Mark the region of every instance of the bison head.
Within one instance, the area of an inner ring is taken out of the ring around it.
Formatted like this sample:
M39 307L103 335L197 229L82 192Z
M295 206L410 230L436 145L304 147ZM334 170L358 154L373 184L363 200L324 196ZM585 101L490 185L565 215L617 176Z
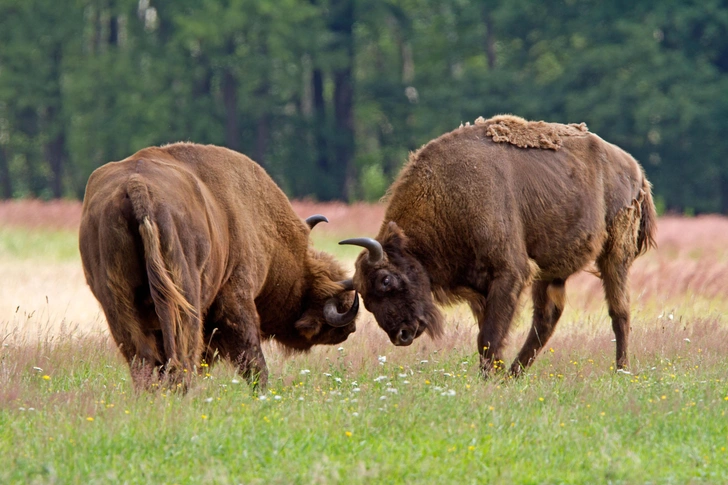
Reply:
M392 220L386 227L380 236L381 242L370 238L360 238L341 241L340 244L351 244L365 247L368 251L362 252L357 259L354 286L362 296L365 306L375 317L379 325L388 335L394 345L403 346L409 345L425 331L432 337L441 336L443 316L433 302L429 277L423 266L408 249L408 240L403 231Z
M355 322L359 306L359 300L350 280L342 281L345 277L344 272L334 258L325 253L309 250L308 265L306 279L307 294L305 298L306 302L304 312L294 325L300 337L291 346L299 350L308 350L312 345L325 344L337 344L343 342L356 328Z

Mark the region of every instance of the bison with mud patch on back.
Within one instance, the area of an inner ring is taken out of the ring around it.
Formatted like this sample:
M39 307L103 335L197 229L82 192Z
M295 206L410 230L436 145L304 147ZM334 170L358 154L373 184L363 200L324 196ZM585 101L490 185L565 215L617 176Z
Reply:
M354 331L359 298L345 280L345 272L332 257L309 246L310 228L327 218L315 215L304 223L293 210L285 195L259 165L240 153L216 146L179 143L144 149L122 161L109 163L94 171L87 184L79 236L80 251L87 283L103 308L112 335L129 365L137 388L151 385L154 369L181 385L204 358L210 363L216 354L234 361L248 381L266 386L267 370L261 347L262 339L273 338L292 351L306 351L316 344L339 344Z
M516 375L529 366L551 336L564 307L566 278L595 261L604 287L616 341L616 362L618 370L628 366L627 344L630 326L628 270L634 259L655 244L656 218L650 186L639 163L626 152L589 132L585 125L530 122L507 114L487 120L481 119L434 139L413 154L390 190L386 215L376 239L360 238L340 242L367 247L358 257L353 282L365 305L395 345L408 345L424 331L434 337L441 335L443 318L435 303L467 302L479 324L478 347L483 375L500 366L503 348L522 289L531 282L534 308L530 334L510 369Z

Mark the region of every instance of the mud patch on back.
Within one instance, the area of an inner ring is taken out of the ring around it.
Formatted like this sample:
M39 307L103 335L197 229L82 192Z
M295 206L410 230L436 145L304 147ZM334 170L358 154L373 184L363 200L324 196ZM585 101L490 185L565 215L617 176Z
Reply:
M576 136L580 137L589 134L588 128L585 123L564 125L557 123L549 123L542 121L529 121L513 115L499 115L487 120L481 117L475 120L474 125L485 127L485 134L497 143L509 143L521 148L532 148L558 150L563 144L563 137Z

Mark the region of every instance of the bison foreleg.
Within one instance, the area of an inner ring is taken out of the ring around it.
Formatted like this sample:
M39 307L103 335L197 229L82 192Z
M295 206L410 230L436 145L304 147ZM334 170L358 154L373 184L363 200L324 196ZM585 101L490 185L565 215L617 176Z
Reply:
M493 370L503 370L502 348L509 331L511 323L517 307L518 301L525 279L516 274L505 274L491 282L484 306L478 313L479 324L478 347L480 355L480 365L483 376L488 377Z
M264 356L259 342L254 344L249 342L247 349L240 353L237 360L239 371L249 384L255 390L262 390L266 388L268 379L268 372Z
M533 362L536 356L545 345L551 336L563 311L565 300L565 280L555 280L553 281L535 281L532 288L533 308L533 316L532 325L527 339L510 369L511 375L518 376Z
M234 292L232 297L220 303L220 307L226 309L226 313L217 317L213 323L207 326L209 331L215 329L207 337L207 343L206 358L210 359L217 354L229 360L237 366L239 372L253 388L263 389L267 386L268 372L264 356L262 351L259 330L259 319L254 301L248 298L241 292Z

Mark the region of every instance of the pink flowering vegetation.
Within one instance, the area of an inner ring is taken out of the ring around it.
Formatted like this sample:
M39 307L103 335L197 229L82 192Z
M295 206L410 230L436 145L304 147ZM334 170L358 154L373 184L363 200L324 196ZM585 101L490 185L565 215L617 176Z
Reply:
M683 313L695 311L705 316L706 312L728 311L728 229L728 217L709 215L692 218L669 216L659 218L657 240L658 248L650 251L636 260L630 271L630 288L633 309L649 308L666 317L677 308L681 308ZM582 272L566 282L568 305L581 311L593 311L601 308L603 301L601 281L587 272Z

